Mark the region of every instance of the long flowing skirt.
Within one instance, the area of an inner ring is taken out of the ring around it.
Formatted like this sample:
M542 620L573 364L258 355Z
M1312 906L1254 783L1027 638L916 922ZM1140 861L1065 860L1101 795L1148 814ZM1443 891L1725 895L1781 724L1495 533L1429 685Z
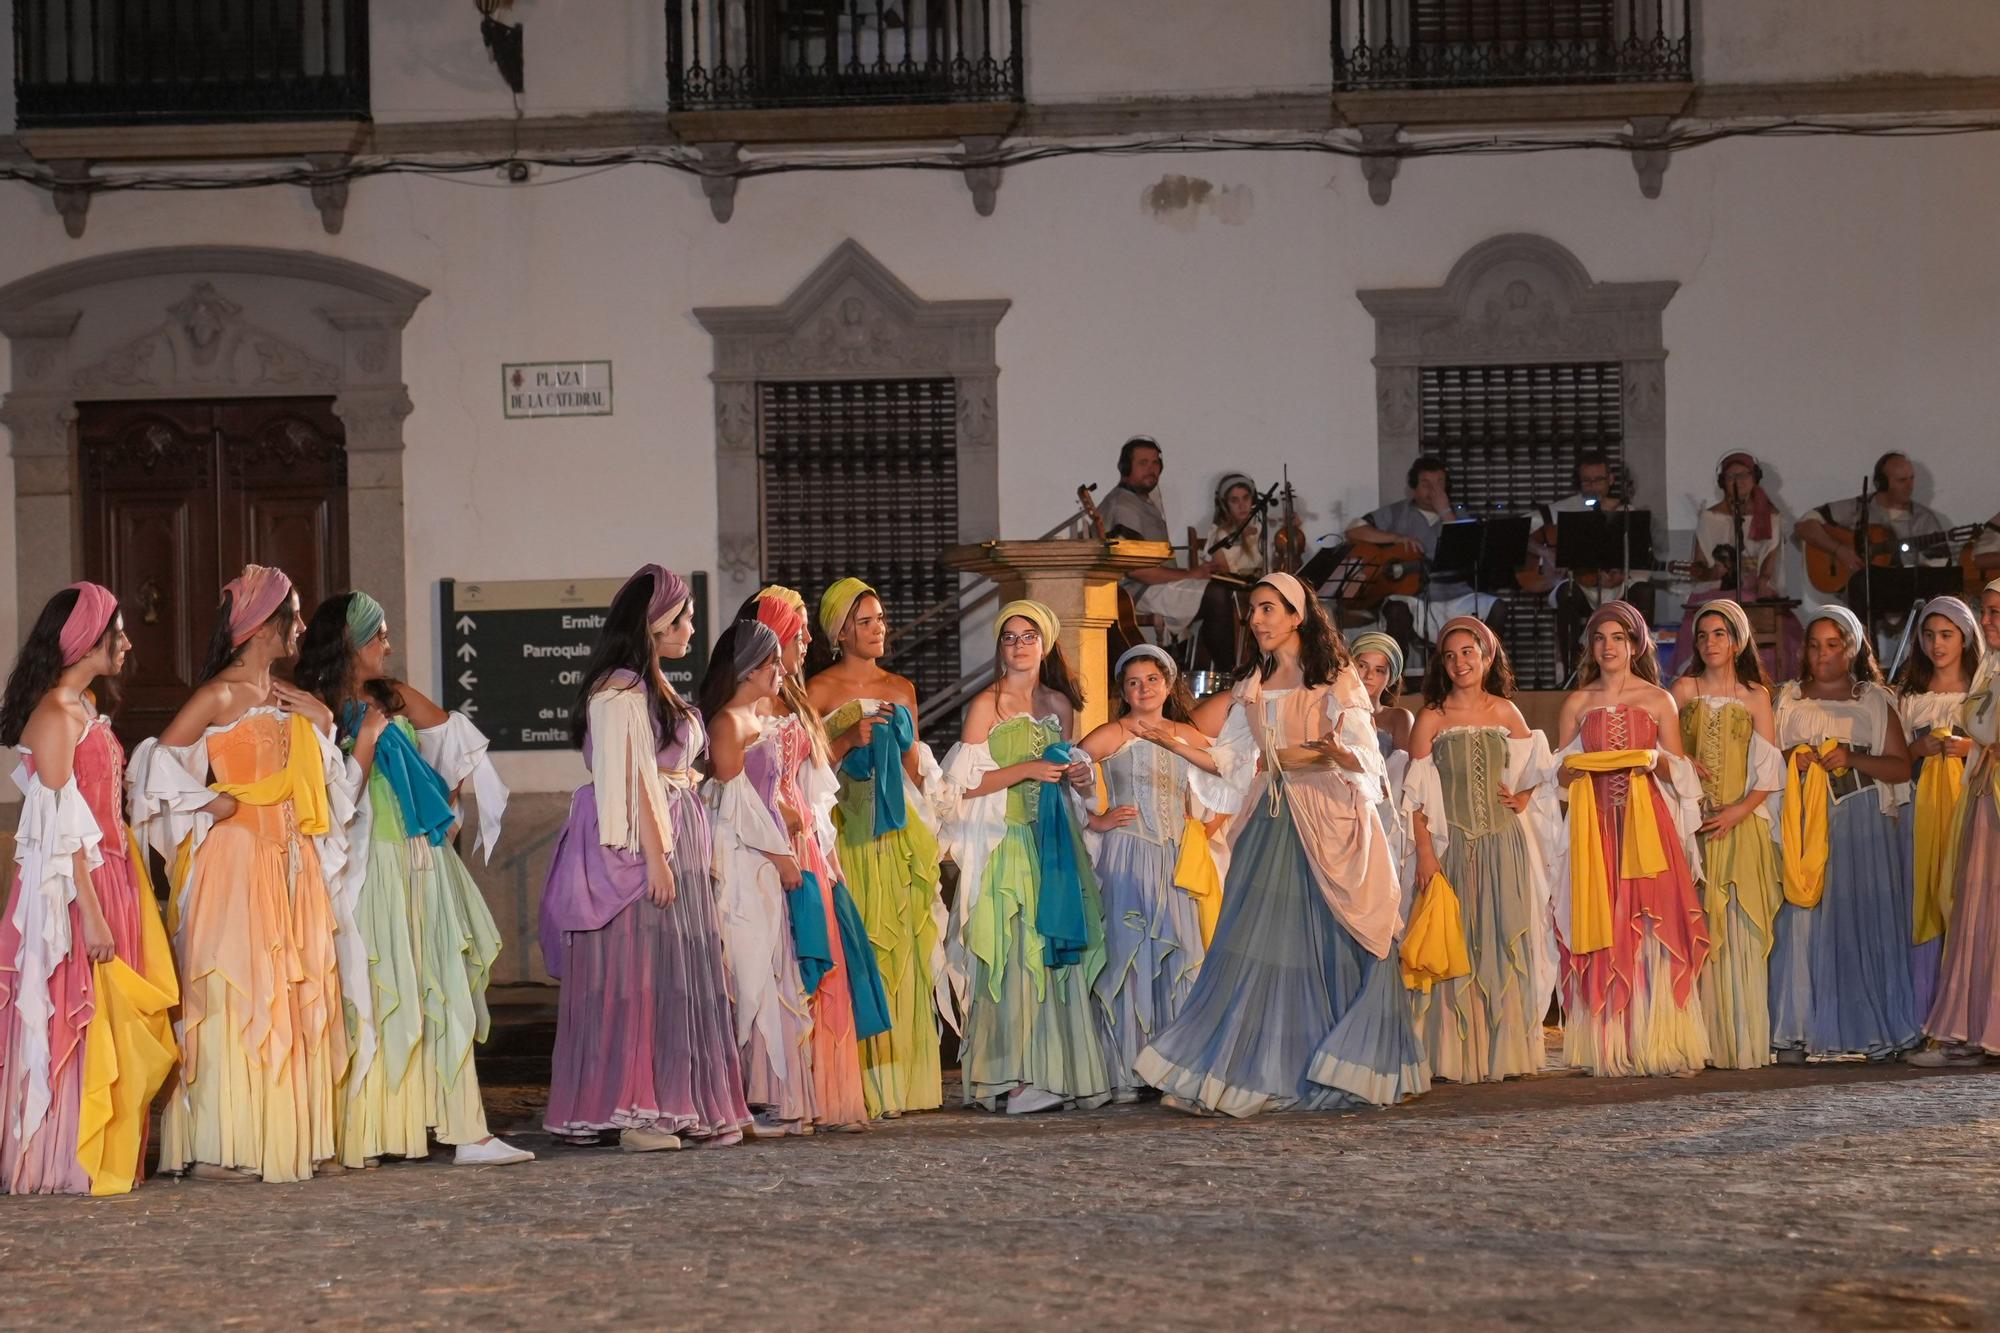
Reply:
M1919 1032L1910 972L1911 902L1906 880L1898 887L1902 858L1898 822L1882 813L1876 796L1870 791L1836 804L1830 820L1830 851L1824 893L1818 906L1808 910L1787 902L1778 914L1771 966L1771 1017L1773 1046L1820 1055L1859 1053L1880 1058L1914 1045Z
M91 1182L78 1157L82 1094L85 1082L86 1032L96 1005L94 970L82 948L81 912L73 902L68 909L72 952L58 963L47 984L55 1008L48 1021L50 1103L38 1128L23 1137L16 1129L22 1109L13 1103L14 1079L5 1077L20 1047L22 1016L18 1003L19 976L10 969L22 943L10 902L0 920L0 1193L91 1193ZM91 872L92 884L111 931L118 958L143 975L139 890L129 860L106 847L103 863ZM115 1164L123 1178L137 1178L140 1160ZM145 1155L141 1134L138 1157Z
M1144 1081L1202 1109L1242 1117L1268 1110L1339 1108L1388 1102L1421 1090L1422 1062L1396 957L1376 960L1339 923L1321 896L1287 802L1273 815L1262 802L1239 819L1221 913L1205 962L1179 1018L1164 1028L1135 1064Z
M874 838L860 821L847 820L841 811L838 856L850 892L873 947L888 1000L891 1029L860 1041L864 1097L871 1118L935 1109L942 1105L940 1040L933 958L939 943L939 925L934 913L940 879L935 838L910 815L910 826Z
M641 894L599 930L563 932L558 1022L546 1126L558 1134L629 1128L654 1128L696 1139L736 1140L750 1119L734 1032L709 865L711 838L705 807L689 793L670 795L677 894L669 908L656 908ZM550 874L578 874L643 885L645 870L640 856L600 845L594 789L588 785L576 792Z
M831 874L815 877L834 964L809 997L812 1073L818 1121L831 1125L863 1124L869 1117L864 1092L848 963L834 904L835 880Z
M253 820L277 821L276 807L246 807L213 829L194 856L179 940L182 970L182 1066L163 1114L161 1168L176 1171L200 1163L248 1171L270 1182L305 1180L319 1163L335 1158L339 1111L337 1086L350 1055L333 941L335 925L316 850L310 840L268 836L250 826Z
M447 1146L485 1139L488 1131L473 1059L473 1046L488 1036L486 988L501 939L482 895L454 848L402 837L399 828L369 842L367 876L358 909L359 927L368 943L377 1043L376 1055L359 1077L349 1076L342 1108L341 1161L352 1167L385 1155L420 1158L428 1154L430 1131Z
M1710 1044L1710 1063L1719 1068L1751 1069L1772 1064L1770 960L1774 924L1761 914L1780 899L1775 846L1767 822L1753 815L1725 832L1702 840L1707 878L1703 903L1713 949L1697 981Z
M1542 1018L1546 999L1533 993L1535 902L1525 841L1518 822L1511 820L1497 830L1474 838L1453 830L1441 868L1458 895L1472 970L1469 975L1438 984L1418 1003L1423 1041L1435 1077L1457 1082L1497 1081L1540 1071L1543 1064Z
M1044 940L1035 927L1039 897L1038 859L1033 828L1010 822L987 867L980 910L991 913L1001 937L997 970L974 954L961 1055L965 1102L994 1109L1002 1096L1025 1084L1084 1106L1102 1104L1111 1094L1111 1081L1099 1033L1091 970L1082 963L1051 967L1043 964ZM1086 916L1102 911L1079 837L1075 853L1085 867Z
M1133 1067L1141 1052L1163 1026L1178 1016L1200 970L1205 952L1195 900L1172 883L1178 856L1178 844L1157 842L1115 831L1105 836L1096 866L1104 905L1107 959L1094 987L1101 1010L1105 1053L1115 1094L1134 1094L1143 1084Z
M1991 791L1976 796L1960 845L1953 906L1945 937L1946 943L1935 997L1924 1029L1938 1040L1973 1045L2000 1055L2000 810Z
M1941 935L1921 943L1914 942L1916 803L1912 800L1902 803L1897 812L1897 848L1900 858L1897 886L1908 902L1912 941L1909 961L1915 1010L1920 1019L1929 1012L1935 998L1945 936Z

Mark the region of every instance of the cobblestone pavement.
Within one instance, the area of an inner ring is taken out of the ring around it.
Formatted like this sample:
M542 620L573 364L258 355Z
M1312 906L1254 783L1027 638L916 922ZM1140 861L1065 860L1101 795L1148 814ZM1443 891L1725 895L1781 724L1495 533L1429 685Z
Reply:
M2000 1070L1935 1073L1840 1066L1650 1081L1548 1077L1491 1088L1445 1088L1410 1108L1352 1116L1269 1116L1244 1123L1190 1119L1150 1106L1011 1119L958 1111L908 1118L867 1133L646 1156L552 1147L536 1132L517 1135L544 1158L526 1167L455 1170L443 1158L285 1187L156 1181L118 1200L0 1199L0 1326L120 1327L846 1328L1217 1327L1637 1327L1980 1328L2000 1309ZM534 1121L538 1092L492 1089L496 1125Z

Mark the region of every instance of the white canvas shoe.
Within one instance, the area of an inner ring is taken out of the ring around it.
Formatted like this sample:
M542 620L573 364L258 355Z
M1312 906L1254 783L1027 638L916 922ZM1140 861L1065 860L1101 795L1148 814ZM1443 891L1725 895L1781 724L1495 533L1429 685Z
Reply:
M454 1165L498 1165L522 1163L535 1160L535 1154L530 1151L512 1146L496 1136L482 1142L457 1145L454 1157Z

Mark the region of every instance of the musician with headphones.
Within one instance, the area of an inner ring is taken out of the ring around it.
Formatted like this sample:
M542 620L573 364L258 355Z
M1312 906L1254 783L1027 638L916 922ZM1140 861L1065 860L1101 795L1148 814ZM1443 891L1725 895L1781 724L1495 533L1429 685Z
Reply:
M1784 601L1784 540L1790 522L1765 489L1762 463L1747 451L1732 451L1718 461L1715 481L1722 498L1699 512L1691 550L1693 584L1688 590L1681 629L1671 655L1666 658L1667 674L1676 679L1695 656L1695 624L1705 604L1720 597L1740 602L1758 625L1766 669L1776 678L1788 679L1796 674L1804 628L1790 609L1796 604ZM1784 602L1776 608L1759 604Z
M1797 521L1794 531L1802 543L1829 553L1849 576L1860 571L1863 565L1851 534L1869 524L1890 528L1898 542L1911 544L1893 553L1896 564L1950 564L1950 551L1941 543L1948 526L1935 511L1915 500L1916 469L1908 456L1900 451L1889 451L1876 460L1871 475L1872 489L1865 518L1861 513L1859 497L1827 502ZM1921 539L1926 539L1927 550L1917 549ZM1830 526L1846 530L1843 534L1829 531Z
M1347 540L1388 543L1404 540L1415 541L1427 562L1435 556L1443 523L1471 516L1451 499L1450 469L1440 456L1428 454L1418 456L1406 473L1407 499L1385 504L1346 528ZM1417 644L1430 644L1437 629L1454 616L1477 615L1500 635L1505 625L1505 604L1490 594L1475 592L1467 583L1445 578L1432 578L1422 599L1393 594L1383 603L1383 621L1409 658Z

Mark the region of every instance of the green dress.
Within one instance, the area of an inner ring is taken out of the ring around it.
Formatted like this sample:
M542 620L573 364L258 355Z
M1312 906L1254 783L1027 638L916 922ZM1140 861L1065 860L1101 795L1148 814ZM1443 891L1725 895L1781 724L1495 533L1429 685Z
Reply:
M1712 1064L1721 1068L1756 1068L1773 1063L1769 985L1775 920L1782 897L1776 847L1769 822L1755 813L1722 833L1699 835L1704 865L1703 902L1712 951L1699 977L1699 990L1708 1028ZM1756 740L1751 713L1741 701L1703 696L1688 702L1679 712L1685 752L1701 767L1704 811L1732 804L1752 789L1753 747L1771 748ZM1763 781L1782 783L1782 767Z
M839 773L838 803L834 812L837 860L876 955L888 1002L891 1029L859 1043L865 1105L871 1119L939 1108L942 1102L938 1011L934 996L941 924L939 847L936 836L911 801L902 827L874 837L876 776L857 778L843 766ZM860 708L843 708L827 718L829 732L838 736L860 717ZM903 781L900 770L888 780Z
M370 772L366 796L370 819L367 846L354 852L365 859L365 882L357 902L357 923L369 955L375 1049L364 1070L351 1071L344 1088L339 1149L342 1162L352 1167L381 1156L426 1157L432 1129L441 1143L454 1145L479 1141L489 1134L473 1063L473 1044L486 1040L489 1018L485 995L492 966L502 941L478 886L449 842L433 846L425 837L408 835L397 795L381 767ZM389 722L414 743L414 729L406 717ZM362 1049L355 1010L348 1009L354 1049Z
M1080 963L1055 967L1045 966L1042 936L1036 930L1040 868L1034 825L1044 784L1027 780L1006 789L1004 833L985 865L979 895L963 925L971 962L962 1067L966 1100L991 1106L1021 1083L1081 1104L1096 1105L1109 1098L1112 1084L1100 1040L1093 984L1106 958L1100 891L1072 809L1067 820L1083 889L1087 944ZM1062 737L1057 721L1015 717L994 727L986 743L994 763L1002 768L1036 758Z

